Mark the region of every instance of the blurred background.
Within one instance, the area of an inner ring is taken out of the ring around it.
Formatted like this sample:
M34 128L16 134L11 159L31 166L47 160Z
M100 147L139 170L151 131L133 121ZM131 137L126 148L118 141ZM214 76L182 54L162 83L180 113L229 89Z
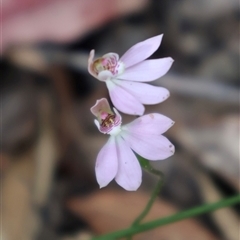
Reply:
M166 180L162 191L146 220L151 220L202 204L216 201L239 192L239 25L240 17L239 2L235 0L170 0L166 1L142 0L6 0L2 2L1 89L1 130L2 234L3 240L86 240L98 235L128 227L144 207L157 181L156 177L144 172L142 185L137 192L127 192L119 187L114 181L104 189L99 190L95 177L94 167L97 154L108 138L99 132L93 123L94 118L88 109L100 98L109 96L105 85L88 74L87 69L87 62L89 51L94 48L99 56L109 52L117 52L120 56L131 46L150 37L164 33L163 42L152 58L158 58L171 56L175 61L168 74L152 83L168 88L171 94L168 100L158 105L146 107L146 113L159 112L173 119L176 123L165 135L177 146L175 155L164 161L154 162L154 167L162 171ZM239 213L236 206L224 209L192 219L182 221L135 236L135 240L217 240L239 240ZM132 121L133 117L123 115L124 122Z

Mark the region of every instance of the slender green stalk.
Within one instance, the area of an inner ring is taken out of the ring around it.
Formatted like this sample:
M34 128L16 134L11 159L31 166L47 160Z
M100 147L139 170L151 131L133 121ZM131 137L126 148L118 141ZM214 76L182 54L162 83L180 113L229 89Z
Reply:
M153 191L149 200L146 206L142 212L134 221L132 225L132 226L136 226L137 225L143 220L150 210L155 200L158 196L160 192L163 185L164 180L163 179L163 173L153 168L148 161L143 158L139 156L137 156L142 167L147 170L147 171L156 175L160 178L159 179L156 186Z
M93 238L92 240L116 240L116 239L129 236L153 229L158 227L179 221L185 219L189 218L206 213L214 211L218 209L226 207L240 203L240 195L235 195L237 196L230 197L222 200L218 202L214 203L207 204L184 211L178 213L170 216L155 220L142 224L118 231L114 232L98 237Z
M163 173L160 171L155 169L150 165L149 161L145 159L138 155L137 156L139 161L142 167L149 172L159 177L159 179L156 186L153 191L147 204L144 209L141 213L134 221L132 224L132 226L136 226L140 224L140 223L146 216L149 212L155 200L158 196L162 188L164 180L163 177ZM130 235L127 239L127 240L131 240L132 239L132 235Z
M139 223L143 220L150 210L156 198L157 198L160 191L162 187L163 183L163 181L161 177L158 181L158 182L148 202L145 208L142 212L134 221L132 225L133 226L137 226L135 225L141 224Z

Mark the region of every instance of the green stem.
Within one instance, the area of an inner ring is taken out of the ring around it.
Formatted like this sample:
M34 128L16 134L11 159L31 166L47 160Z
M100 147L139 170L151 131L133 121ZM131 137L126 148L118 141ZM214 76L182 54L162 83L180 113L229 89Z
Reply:
M155 220L139 225L130 227L130 228L114 232L98 237L93 238L92 240L108 240L117 239L123 237L131 236L131 235L150 230L160 226L166 225L172 223L185 219L189 218L206 213L214 211L218 209L226 207L240 203L240 194L220 201L219 202L207 204L197 207L184 211L177 213L173 215Z
M160 171L155 169L150 165L149 161L140 156L136 154L137 157L142 167L143 168L149 172L159 177L159 179L156 186L153 191L147 204L144 209L141 213L134 221L132 224L132 226L136 226L140 224L140 223L145 217L149 212L155 200L158 196L162 188L164 180L163 179L163 173ZM130 235L127 239L127 240L131 240L132 239L132 235Z
M159 179L156 186L153 191L149 200L146 206L142 212L134 221L132 225L132 226L136 226L137 225L143 220L150 210L156 198L158 197L159 193L160 192L163 185L164 179L163 181L163 176L162 172L159 171L155 169L150 165L149 161L146 160L139 156L137 156L142 167L151 173L155 174L156 175L160 178Z

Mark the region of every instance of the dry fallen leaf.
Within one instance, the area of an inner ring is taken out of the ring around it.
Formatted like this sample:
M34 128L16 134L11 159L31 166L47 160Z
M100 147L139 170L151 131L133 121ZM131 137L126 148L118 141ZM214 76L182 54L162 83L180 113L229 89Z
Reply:
M2 10L3 16L2 18L4 35L2 39L2 45L4 49L11 44L28 43L32 43L42 41L48 41L67 42L82 36L92 29L96 29L110 20L123 15L142 9L146 4L147 0L117 0L113 1L109 0L101 0L97 1L89 0L71 0L67 1L61 0L46 0L42 1L16 0L11 1L4 1Z

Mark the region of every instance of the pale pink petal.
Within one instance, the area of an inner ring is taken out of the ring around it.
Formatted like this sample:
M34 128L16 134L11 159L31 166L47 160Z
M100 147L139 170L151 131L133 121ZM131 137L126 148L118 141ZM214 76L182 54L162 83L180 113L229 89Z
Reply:
M103 147L100 151L97 157L96 164L95 168L97 181L100 187L100 188L104 187L109 184L109 182L113 180L115 177L117 173L118 167L118 161L117 150L116 141L114 136L111 136L108 141Z
M126 69L125 70L122 74L118 76L118 80L119 79L142 82L147 82L155 80L163 76L167 73L171 66L174 60L170 57L166 57L168 58L155 59L151 60L146 60Z
M138 43L131 47L120 59L124 64L126 69L127 68L130 67L146 59L150 56L157 50L160 45L163 35L163 34L156 36L148 39L144 41Z
M115 83L112 81L110 80L106 82L108 90L109 90L109 94L111 98L113 105L120 111L127 114L134 115L141 115L143 114L145 109L138 99L137 99L132 95L120 86L119 86Z
M122 130L126 130L129 134L136 133L134 134L139 134L146 137L150 137L153 135L160 135L167 131L174 123L171 119L165 116L158 113L152 113L140 117L136 119L130 123L123 126L122 125Z
M95 73L93 69L93 64L94 60L95 50L93 50L95 49L91 50L89 55L88 62L88 72L94 77L100 80L101 81L106 81L106 80L111 78L112 76L113 78L113 74L109 71L108 70L102 71L98 74ZM114 57L118 60L119 57L118 54L114 53L109 53L107 54L106 54L102 57L106 56L107 57L114 55Z
M106 98L102 98L102 99L97 100L94 106L90 108L90 110L94 116L95 115L97 117L99 117L99 115L102 111L107 112L112 112L109 104Z
M117 53L111 52L109 53L108 53L102 56L101 58L107 58L114 57L114 58L116 61L116 63L119 59L119 55Z
M139 134L131 132L126 131L122 130L121 135L130 147L137 153L141 156L149 160L162 160L167 158L174 154L174 147L172 143L165 137L161 135L153 135L155 134L149 135Z
M142 180L142 171L139 163L134 153L121 137L121 136L116 137L118 156L118 170L117 174L115 178L116 182L125 189L129 191L134 191L138 189L141 184Z
M93 70L93 61L95 53L95 52L94 48L93 50L91 50L89 55L88 62L88 71L93 77L97 78L97 76L95 72Z
M143 104L156 104L162 102L167 99L170 95L169 91L166 88L154 86L145 83L131 82L133 81L115 80L111 80L114 82L118 85L125 89L125 90L131 94Z
M101 81L105 81L113 77L113 75L110 71L106 70L99 72L98 76L96 77Z

